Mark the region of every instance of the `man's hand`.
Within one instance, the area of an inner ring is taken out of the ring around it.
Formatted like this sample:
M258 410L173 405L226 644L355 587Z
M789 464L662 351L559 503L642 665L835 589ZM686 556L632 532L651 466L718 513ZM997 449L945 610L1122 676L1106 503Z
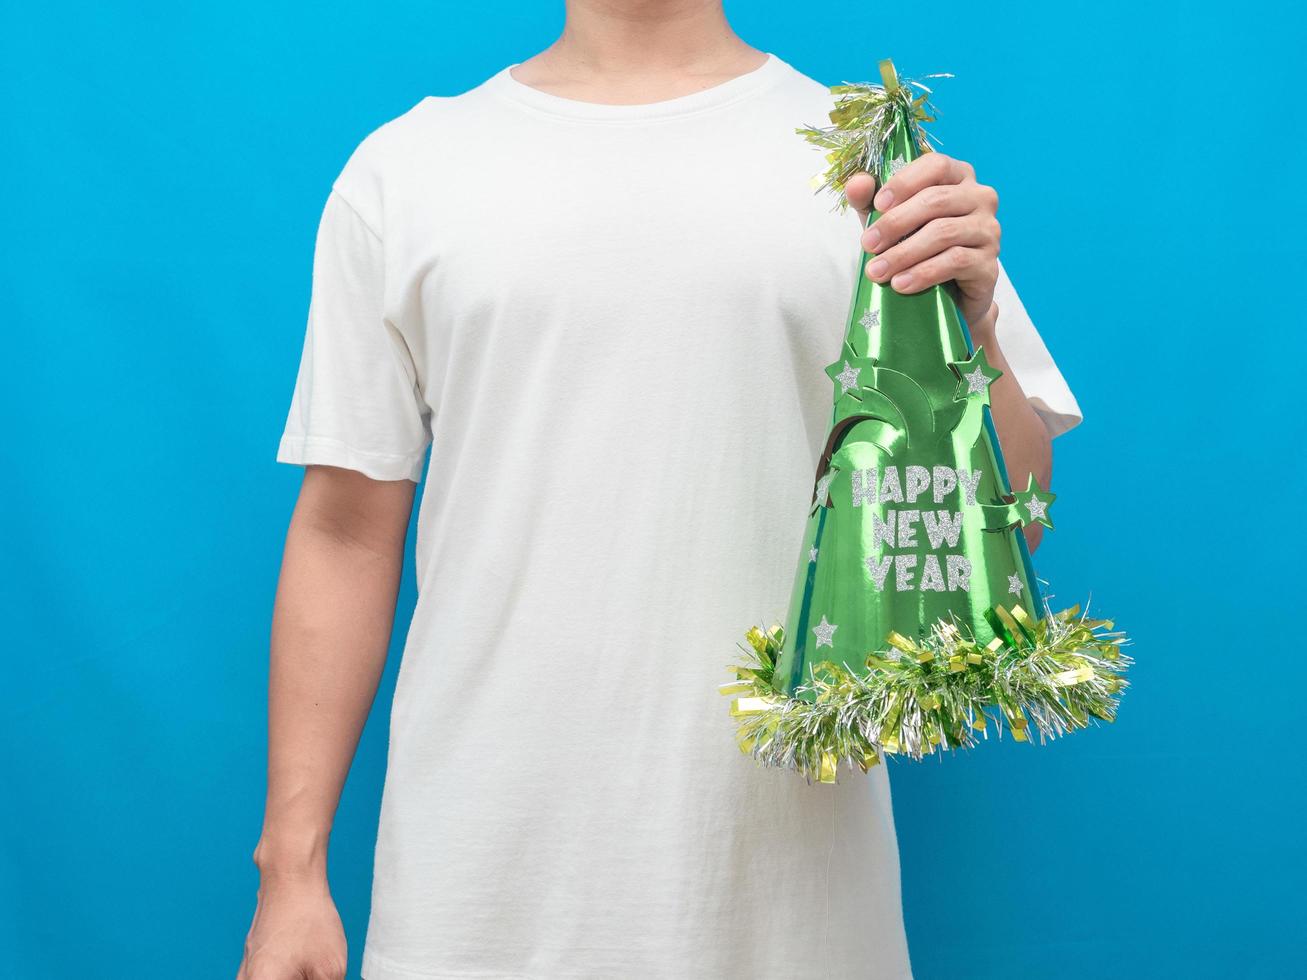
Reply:
M937 152L927 153L904 166L877 191L875 177L865 173L856 174L845 185L846 198L866 222L873 206L882 215L862 233L862 249L874 255L864 270L872 281L887 283L899 293L915 293L952 279L958 283L960 311L970 327L982 324L990 314L998 268L1000 229L996 216L998 195L992 187L977 183L972 165Z
M265 871L262 877L255 914L245 942L244 954L236 980L344 980L347 967L347 943L341 920L329 893L325 875L311 874L280 875Z

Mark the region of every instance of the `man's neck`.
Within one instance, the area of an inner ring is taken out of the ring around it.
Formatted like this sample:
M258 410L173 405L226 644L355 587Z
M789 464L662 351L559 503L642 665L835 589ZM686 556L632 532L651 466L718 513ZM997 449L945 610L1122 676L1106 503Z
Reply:
M549 48L512 69L515 80L553 95L581 101L617 104L641 104L666 100L710 88L760 67L766 56L740 39L729 26L719 0L569 0L563 34Z

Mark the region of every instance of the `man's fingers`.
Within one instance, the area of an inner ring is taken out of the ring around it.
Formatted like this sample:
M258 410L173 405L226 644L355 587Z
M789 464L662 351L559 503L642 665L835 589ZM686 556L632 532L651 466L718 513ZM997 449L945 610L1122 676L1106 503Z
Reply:
M884 212L897 203L905 201L924 188L933 184L957 184L974 179L974 170L970 164L938 152L928 152L912 161L892 176L875 195L873 205L878 210Z
M920 292L927 288L976 273L982 263L987 261L973 249L962 246L951 246L943 251L894 275L890 284L896 292L907 294Z
M870 212L872 198L876 190L876 179L870 174L863 171L852 176L846 183L844 189L846 199L849 205L855 209L862 218L864 225Z
M928 187L884 213L862 233L862 243L864 250L870 253L882 252L934 219L970 215L978 209L976 199L966 188L956 185L935 185Z
M967 270L954 268L943 279L931 278L930 271L923 271L921 267L933 258L948 253L950 264L964 259L977 264L988 262L991 255L997 255L996 243L983 219L973 215L965 217L947 217L932 220L918 233L879 253L865 265L865 274L874 281L888 283L898 292L918 291L926 286L945 281ZM903 276L907 276L907 285L920 288L906 288ZM928 270L939 270L939 265L931 265Z

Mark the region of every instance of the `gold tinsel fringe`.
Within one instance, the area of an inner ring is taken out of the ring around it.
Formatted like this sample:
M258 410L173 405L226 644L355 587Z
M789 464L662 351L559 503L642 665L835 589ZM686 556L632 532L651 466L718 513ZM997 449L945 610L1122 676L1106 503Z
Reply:
M1120 650L1125 640L1109 620L1088 619L1076 606L1034 621L1020 605L991 609L990 620L998 635L983 646L953 623L941 621L919 642L892 632L883 650L869 654L862 672L826 660L812 668L811 682L795 688L794 697L782 696L773 686L774 672L784 639L782 627L752 627L746 635L748 661L730 667L738 680L720 687L722 695L736 696L730 711L737 720L739 747L763 765L794 770L810 781L834 782L841 762L865 771L880 762L882 754L902 754L918 760L943 749L972 748L992 729L1026 742L1034 732L1042 742L1100 721L1113 721L1121 692L1129 685L1123 675L1133 661Z
M835 108L828 114L832 125L825 127L802 126L795 131L815 145L827 150L828 169L813 178L813 186L817 191L828 190L836 196L835 208L843 212L847 206L843 190L848 179L861 171L879 175L883 168L885 148L894 126L901 120L905 122L911 140L925 153L931 150L931 142L940 142L921 124L935 121L936 110L929 100L931 90L919 81L904 79L890 88L868 83L846 83L830 87L831 93L837 96ZM924 78L953 77L946 73L935 73Z

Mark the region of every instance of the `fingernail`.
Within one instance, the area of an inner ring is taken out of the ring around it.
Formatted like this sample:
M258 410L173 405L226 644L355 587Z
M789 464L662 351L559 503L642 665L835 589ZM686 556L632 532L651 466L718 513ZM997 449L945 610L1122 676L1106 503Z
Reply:
M875 197L873 203L875 210L884 211L890 207L894 201L894 195L892 190L888 188L883 188Z
M868 228L864 234L864 251L873 252L879 246L881 239L881 232L873 226Z
M888 271L888 261L879 259L872 262L868 268L868 274L874 279L879 279Z
M908 288L912 285L913 279L911 273L901 273L891 278L891 286L897 290L903 290Z

